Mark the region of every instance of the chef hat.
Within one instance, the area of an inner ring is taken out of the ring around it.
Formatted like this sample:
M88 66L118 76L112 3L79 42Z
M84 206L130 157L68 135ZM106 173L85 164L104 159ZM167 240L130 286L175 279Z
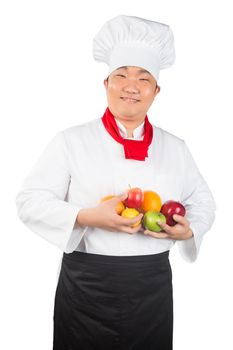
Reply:
M109 74L116 69L123 66L136 66L141 67L149 71L155 78L158 81L160 69L168 68L174 63L175 59L174 39L172 31L168 25L153 21L137 17L131 16L120 15L106 22L97 34L93 40L93 54L95 60L107 63L109 66Z

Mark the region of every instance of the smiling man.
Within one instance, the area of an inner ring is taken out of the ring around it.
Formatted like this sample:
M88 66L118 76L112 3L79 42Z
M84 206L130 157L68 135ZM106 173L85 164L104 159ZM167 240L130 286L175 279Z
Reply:
M169 255L170 248L177 242L182 257L187 261L195 261L198 255L203 236L210 228L214 220L215 203L207 184L201 175L185 142L179 138L150 123L147 112L160 91L158 83L160 70L171 66L175 59L173 32L168 25L136 17L119 16L107 22L96 35L93 44L94 58L109 65L108 75L104 81L108 104L103 116L89 122L69 128L57 134L48 146L26 179L17 197L17 205L20 219L32 230L62 250L63 254L55 300L53 350L83 349L88 350L137 350L146 349L171 350L173 345L173 310L172 277ZM135 225L142 217L142 213L132 219L124 218L116 213L116 206L127 197L128 185L158 192L163 202L172 199L182 202L186 209L185 218L176 214L173 218L178 223L173 227L160 223L163 230L159 233L149 231ZM106 195L116 195L111 200L100 201Z
M127 137L133 137L133 130L145 121L145 116L155 97L159 93L160 89L156 82L155 78L146 70L139 67L132 66L120 67L113 71L110 75L104 82L107 94L109 108L116 119L124 124L127 130Z

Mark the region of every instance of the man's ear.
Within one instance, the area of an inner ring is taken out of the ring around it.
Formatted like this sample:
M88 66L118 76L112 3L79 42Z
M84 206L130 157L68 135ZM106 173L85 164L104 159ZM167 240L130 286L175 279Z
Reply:
M104 85L107 90L108 82L108 78L107 78L105 79L104 80Z
M157 85L155 89L155 96L159 93L161 89L159 85Z

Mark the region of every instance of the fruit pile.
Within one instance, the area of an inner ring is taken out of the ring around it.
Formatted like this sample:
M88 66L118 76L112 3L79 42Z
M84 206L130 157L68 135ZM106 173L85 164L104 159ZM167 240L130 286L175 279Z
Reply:
M139 226L142 221L144 228L154 232L159 232L163 229L159 226L158 221L166 223L170 226L174 226L176 223L173 218L173 215L176 214L184 216L186 211L184 206L180 202L172 200L169 200L162 204L161 199L157 192L146 190L148 191L143 191L139 188L130 188L127 199L123 202L119 202L116 208L116 212L120 215L126 218L133 218L137 216L141 213L144 214L142 219L132 226L133 227ZM108 200L116 196L112 195L104 197L101 201Z

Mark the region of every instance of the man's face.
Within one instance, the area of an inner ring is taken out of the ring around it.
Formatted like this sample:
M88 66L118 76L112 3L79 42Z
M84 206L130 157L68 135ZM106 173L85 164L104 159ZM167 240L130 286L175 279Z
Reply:
M149 72L142 68L134 66L129 66L125 67L121 67L112 72L107 79L104 80L104 84L106 89L108 104L109 107L114 116L118 116L125 120L139 120L144 118L155 97L160 92L160 88L157 84L155 79Z

